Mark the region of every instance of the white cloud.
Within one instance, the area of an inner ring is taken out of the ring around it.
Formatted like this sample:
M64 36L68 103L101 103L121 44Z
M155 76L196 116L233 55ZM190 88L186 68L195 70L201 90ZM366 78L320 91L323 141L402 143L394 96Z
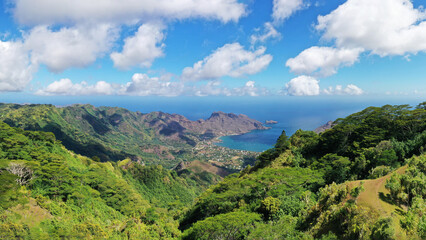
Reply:
M402 56L409 61L410 54L415 54L426 51L426 11L421 7L416 10L410 0L348 0L326 16L319 16L316 29L323 33L322 39L333 40L336 47L312 47L305 50L296 57L288 60L286 66L290 67L291 71L297 74L313 75L323 77L335 74L340 67L353 65L358 59L360 54L367 51L382 57L392 55L398 55ZM352 89L355 94L360 92Z
M115 88L111 84L104 81L99 81L94 85L90 85L86 82L77 83L75 84L69 79L61 79L52 83L45 88L36 92L37 95L110 95L114 94Z
M175 19L198 18L217 19L223 22L233 21L237 21L246 14L246 5L238 2L237 0L211 0L207 1L203 0L123 0L119 1L115 0L87 1L89 0L15 0L14 17L21 23L29 25L66 23L93 22L101 22L106 23L110 22L123 23L164 19Z
M51 72L60 72L71 67L84 67L94 62L99 57L108 51L118 36L116 28L106 24L93 26L83 26L68 28L62 28L57 31L53 31L45 26L39 26L32 29L29 33L24 36L25 40L25 47L31 51L31 56L32 62L39 64L45 64Z
M365 94L363 90L357 86L353 84L349 84L344 88L340 85L333 87L331 86L325 89L321 90L319 84L319 80L309 76L302 75L293 79L286 84L286 91L288 95L295 96L312 96L319 95L322 93L328 95L360 95Z
M410 0L348 0L331 13L325 16L318 16L318 22L317 29L323 32L323 38L335 41L338 48L362 48L373 53L381 56L415 54L420 51L426 51L426 14L423 8L415 9Z
M258 96L258 90L255 86L255 82L253 81L247 81L245 85L242 87L238 88L234 88L234 94L232 95L245 96Z
M331 86L326 89L323 90L324 93L328 95L360 95L364 94L364 91L360 88L353 84L348 84L344 89L341 85L337 85L335 88L331 87Z
M154 24L148 23L140 26L138 30L134 36L126 38L124 41L125 42L121 53L114 52L110 55L115 67L125 70L133 66L150 67L155 59L164 55L163 50L165 45L161 42L164 40L164 35L162 31L164 28L164 26L160 24Z
M148 96L162 96L171 97L187 95L188 96L254 96L265 95L269 93L266 89L257 87L254 81L247 81L242 87L229 88L221 86L221 81L210 81L205 84L199 85L200 84L195 85L177 81L166 80L162 77L151 77L146 74L137 73L132 76L131 81L124 84L112 84L102 81L96 83L91 85L84 81L79 83L74 83L69 79L62 79L52 83L43 89L37 90L36 95L47 95L51 96L56 95L65 95L69 96L84 95L113 95Z
M349 95L361 95L365 92L363 90L355 85L351 84L350 84L342 91L345 93Z
M281 38L281 35L274 27L271 22L266 22L264 25L264 29L262 34L255 34L250 36L251 44L253 45L258 42L264 43L266 40L271 39L277 38L277 39Z
M36 92L39 95L121 95L144 96L177 96L183 93L184 87L183 83L177 82L163 81L161 78L151 77L145 74L136 73L132 77L131 81L124 84L111 84L104 81L98 81L93 86L84 81L80 83L74 83L69 79L63 79L54 82L47 86L47 87Z
M265 54L266 48L261 47L253 51L247 51L238 43L233 43L231 44L227 44L217 50L207 57L193 65L193 67L186 67L182 73L182 79L195 81L200 80L217 79L224 76L239 77L255 74L265 69L270 63L273 57L269 54Z
M31 64L28 54L21 42L5 41L7 42L0 41L0 91L20 91L24 89L27 84L31 81L33 74L38 67L35 65Z
M222 87L220 81L210 81L205 85L189 87L186 91L186 95L205 96L220 96L218 95L227 96L250 96L254 97L255 96L266 95L270 92L265 89L266 88L261 88L257 87L255 81L247 81L244 85L240 87L230 88Z
M235 0L124 0L120 1L112 0L93 1L81 0L12 0L9 5L13 12L15 20L21 24L32 27L28 30L23 31L22 43L14 42L1 42L0 57L0 91L20 91L28 84L40 64L45 64L50 71L57 73L73 67L85 67L93 63L99 58L110 52L119 35L119 29L121 25L132 25L151 22L164 22L194 18L203 18L209 20L218 20L225 23L231 21L237 22L240 18L246 15L246 5ZM121 52L111 54L115 66L122 69L127 69L135 65L149 67L155 59L163 55L163 44L164 36L162 31L166 27L150 24L143 24L134 36L127 38ZM87 85L81 88L87 89Z
M302 75L293 79L289 82L286 85L286 89L288 94L292 96L310 96L319 95L320 93L319 81L313 77L307 76Z
M197 86L188 87L186 91L187 95L202 96L219 96L217 95L231 96L231 92L228 88L224 87L221 86L221 82L216 80L214 81L210 81L206 83L208 84Z
M124 85L119 93L119 94L124 95L150 96L154 95L157 96L167 96L171 97L174 96L178 96L182 94L184 90L184 84L180 82L163 81L159 78L155 77L150 77L145 74L135 73L132 78L132 81Z
M263 96L268 94L270 92L266 89L257 87L255 82L253 81L247 81L245 85L241 87L234 88L232 91L232 95L235 96L258 96L262 95Z
M337 71L337 69L343 66L350 66L354 64L358 59L359 55L363 50L359 48L355 49L347 49L345 48L339 49L328 47L318 47L314 46L301 52L297 57L289 59L286 63L286 66L290 68L291 71L297 74L311 75L311 74L315 73L321 76L329 76L335 74Z
M274 0L273 3L273 11L272 16L275 22L281 22L287 19L288 18L295 12L302 9L304 6L303 0Z

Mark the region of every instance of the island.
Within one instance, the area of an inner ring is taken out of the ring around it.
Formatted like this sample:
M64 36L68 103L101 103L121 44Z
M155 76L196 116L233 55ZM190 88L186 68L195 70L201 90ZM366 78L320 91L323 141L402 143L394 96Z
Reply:
M278 122L279 121L271 120L267 120L266 119L265 124L277 124Z

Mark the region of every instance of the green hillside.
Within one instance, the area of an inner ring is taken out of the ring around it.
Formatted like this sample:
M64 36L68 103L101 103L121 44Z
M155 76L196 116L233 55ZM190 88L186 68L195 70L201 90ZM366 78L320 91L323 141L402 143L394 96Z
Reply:
M334 127L319 135L313 132L299 130L289 138L283 133L278 140L275 147L261 154L258 161L254 167L248 167L240 173L226 177L223 181L204 192L180 222L180 228L183 232L183 239L424 239L426 235L425 199L426 195L426 155L422 154L426 146L426 111L421 103L415 110L407 106L386 106L379 108L370 108L342 119L337 120Z
M336 121L332 128L320 134L299 130L289 138L284 132L278 139L275 147L262 153L254 165L220 179L221 168L198 161L179 164L175 172L160 165L145 166L137 159L126 159L119 161L99 162L97 158L84 157L66 149L52 133L29 131L11 127L5 123L0 123L0 223L0 239L355 239L426 239L426 152L426 111L424 103L415 108L404 106L384 106L380 108L369 108ZM22 118L27 126L44 123L39 121L45 113L49 115L49 106L43 105L46 109L40 108Z
M59 239L70 238L93 239L134 239L177 238L180 234L177 219L181 212L204 188L218 180L215 175L206 173L199 174L188 171L179 176L173 171L166 170L161 166L143 166L139 163L128 160L117 162L96 162L91 159L76 154L64 148L52 133L25 131L18 128L12 128L4 123L0 123L0 192L0 239Z
M120 108L112 108L104 107L96 108L90 105L75 105L67 107L58 108L52 105L28 105L0 104L0 120L12 126L30 130L53 132L57 138L69 149L85 156L92 157L98 157L103 161L116 161L128 158L145 162L157 164L161 162L163 165L171 166L180 161L175 159L175 157L183 159L190 146L187 141L171 141L157 133L153 129L148 127L145 122L140 119L140 113L133 112ZM144 150L147 148L154 148L155 145L158 150L158 154Z
M263 129L262 124L245 116L220 113L214 113L209 121L190 121L181 115L156 112L144 114L117 107L95 107L89 104L84 105L78 104L65 107L56 107L52 105L46 105L32 104L28 105L8 104L0 104L0 120L13 127L17 127L27 130L52 132L62 143L66 148L84 156L99 159L103 161L118 161L128 158L147 165L160 164L167 168L171 168L183 161L203 160L204 161L221 159L222 163L233 169L239 169L244 163L242 159L251 158L256 154L242 151L221 148L209 143L210 138L217 137L218 132L231 134L250 131L250 129L257 128ZM222 120L229 123L225 131L220 131ZM222 155L210 154L221 151ZM236 164L233 158L239 156Z

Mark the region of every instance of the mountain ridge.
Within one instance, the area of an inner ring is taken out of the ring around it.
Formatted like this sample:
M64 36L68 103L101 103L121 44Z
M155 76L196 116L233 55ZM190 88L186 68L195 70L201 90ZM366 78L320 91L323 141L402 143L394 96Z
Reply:
M147 163L162 164L168 167L172 167L182 160L192 159L192 148L202 141L208 141L221 136L246 133L258 129L267 129L261 122L251 119L245 115L219 112L213 112L209 118L192 121L181 115L161 112L153 112L149 113L133 112L124 108L112 107L97 107L87 104L76 104L69 106L56 107L52 105L38 104L23 105L13 104L0 104L0 119L11 126L29 130L52 132L68 149L89 157L98 157L103 161L116 161L128 158L138 161L143 161Z

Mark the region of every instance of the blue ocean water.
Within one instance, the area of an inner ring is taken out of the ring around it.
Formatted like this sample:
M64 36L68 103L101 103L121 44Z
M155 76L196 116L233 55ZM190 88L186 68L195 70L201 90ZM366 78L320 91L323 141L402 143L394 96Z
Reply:
M47 103L57 105L68 105L78 103L87 103L97 106L113 106L126 108L130 110L145 113L156 111L181 114L191 120L206 119L215 111L221 111L229 113L244 114L259 121L274 120L279 124L268 125L272 129L252 132L243 135L223 137L219 145L235 149L255 151L261 152L272 147L284 129L289 137L298 129L313 130L331 120L347 116L370 106L382 106L386 104L408 104L414 106L426 99L419 97L409 97L405 96L397 97L339 97L335 96L329 97L305 97L301 98L284 96L268 97L180 97L176 98L154 97L125 97L121 96L97 97L43 97L15 99L8 99L0 97L0 102L27 103Z

